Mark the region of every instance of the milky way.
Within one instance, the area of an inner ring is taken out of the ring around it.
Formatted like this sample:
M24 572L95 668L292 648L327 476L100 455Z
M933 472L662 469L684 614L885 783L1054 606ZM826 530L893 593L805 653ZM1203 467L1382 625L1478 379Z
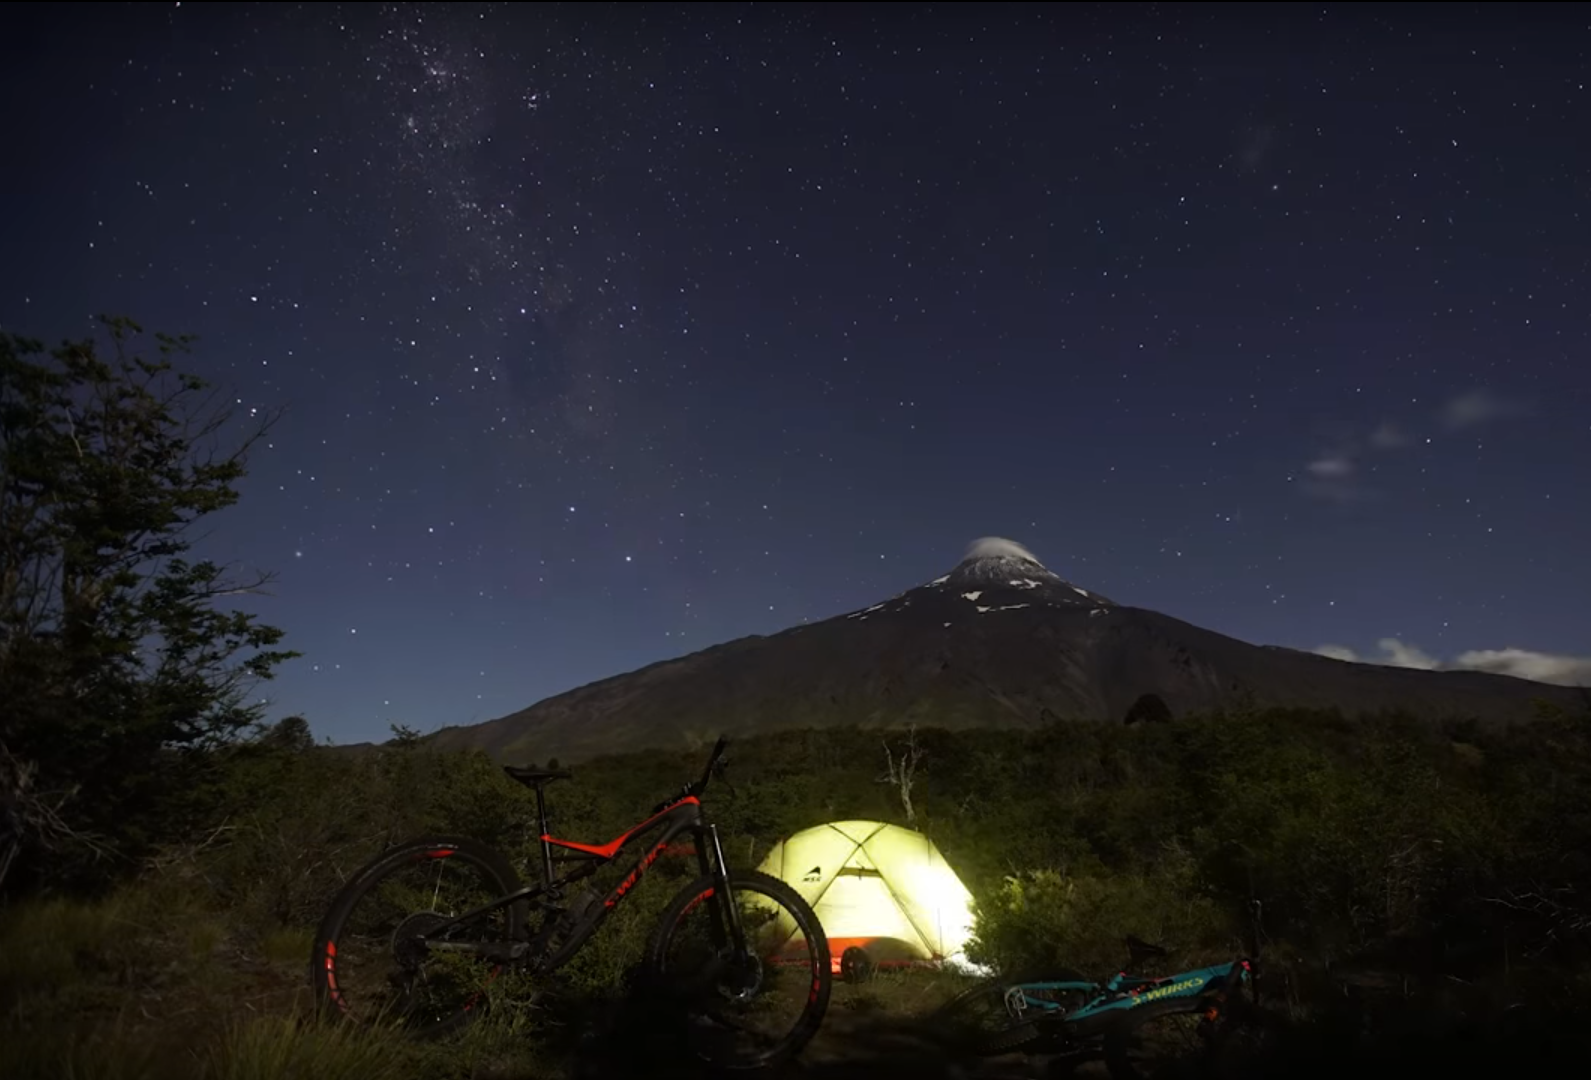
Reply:
M249 601L305 654L270 687L272 715L303 711L318 732L346 740L499 716L556 691L721 641L854 611L947 571L975 536L1012 536L1068 581L1249 640L1423 666L1449 662L1565 679L1589 656L1588 335L1584 28L1542 7L1390 12L1327 5L1232 14L1218 8L514 5L187 5L6 14L6 141L23 165L4 171L0 325L37 337L80 335L102 310L201 338L193 364L256 413L285 408L234 509L204 541L207 554L280 572L272 595Z

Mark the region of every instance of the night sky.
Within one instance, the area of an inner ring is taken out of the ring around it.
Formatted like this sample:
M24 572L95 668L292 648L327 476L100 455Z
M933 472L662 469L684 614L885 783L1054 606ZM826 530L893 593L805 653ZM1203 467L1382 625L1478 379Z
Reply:
M0 326L51 341L88 334L99 311L201 338L190 368L226 386L246 409L287 409L202 552L280 575L253 607L304 654L267 687L272 718L297 711L341 743L494 718L564 689L726 640L856 610L947 571L976 536L1015 538L1068 581L1250 641L1475 666L1477 651L1521 649L1491 666L1591 678L1591 534L1591 26L1576 5L974 6L252 5L7 5L1 17Z

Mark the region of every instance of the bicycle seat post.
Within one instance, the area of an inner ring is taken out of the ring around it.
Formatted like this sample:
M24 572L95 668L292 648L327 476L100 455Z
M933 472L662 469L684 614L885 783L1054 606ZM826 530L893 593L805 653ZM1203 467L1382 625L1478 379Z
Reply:
M540 768L533 764L526 766L504 765L503 771L517 782L534 789L536 797L538 836L542 851L543 884L551 885L553 880L553 864L552 845L546 838L549 834L544 790L546 785L557 780L572 779L572 773L568 770L559 768L556 759L549 761L546 768Z
M545 802L545 783L535 783L538 829L538 838L542 855L543 885L551 885L554 876L552 845L546 838L549 834L548 820Z

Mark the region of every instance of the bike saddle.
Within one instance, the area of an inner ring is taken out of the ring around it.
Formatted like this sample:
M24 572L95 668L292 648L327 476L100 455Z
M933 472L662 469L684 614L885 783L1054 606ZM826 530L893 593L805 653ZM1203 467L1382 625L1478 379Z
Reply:
M1129 934L1125 940L1130 954L1134 963L1143 960L1165 957L1169 953L1166 947L1146 942L1133 935Z
M503 765L503 771L511 778L528 786L537 786L558 780L571 779L573 774L569 770L556 768L541 768L533 764L526 766Z

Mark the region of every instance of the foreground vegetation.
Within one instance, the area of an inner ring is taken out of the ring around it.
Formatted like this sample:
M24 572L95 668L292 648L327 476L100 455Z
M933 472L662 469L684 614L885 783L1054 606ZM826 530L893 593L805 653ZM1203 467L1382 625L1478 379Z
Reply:
M1270 989L1300 1017L1330 1020L1344 1045L1378 1023L1414 1024L1443 1037L1457 1024L1486 1027L1510 1004L1530 1003L1536 1017L1556 1017L1591 1004L1591 910L1582 901L1591 880L1591 717L1552 715L1508 731L1427 727L1395 717L1350 721L1329 715L1272 711L1124 728L1067 724L1036 733L920 733L912 810L980 901L975 957L1004 969L1061 964L1103 974L1122 962L1125 933L1173 944L1178 967L1242 949L1244 902L1263 900ZM314 747L293 721L217 752L214 813L101 897L35 896L8 907L0 924L0 1071L9 1076L545 1076L565 1071L601 1017L623 1007L619 990L666 888L643 889L560 981L556 999L533 1005L534 986L506 984L493 1015L456 1046L416 1047L311 1023L304 989L310 935L323 907L348 874L389 839L428 830L464 830L510 850L522 869L535 867L530 797L479 753L434 753L412 738L370 752ZM878 734L834 730L780 735L736 744L728 787L712 799L734 863L755 864L778 837L824 820L858 817L904 820L898 789L882 781L886 757ZM700 752L612 757L581 766L575 782L552 789L557 833L605 839L699 767ZM904 978L847 990L836 998L836 1022L924 1009L944 996L935 980ZM1341 1002L1358 1003L1347 1032Z

